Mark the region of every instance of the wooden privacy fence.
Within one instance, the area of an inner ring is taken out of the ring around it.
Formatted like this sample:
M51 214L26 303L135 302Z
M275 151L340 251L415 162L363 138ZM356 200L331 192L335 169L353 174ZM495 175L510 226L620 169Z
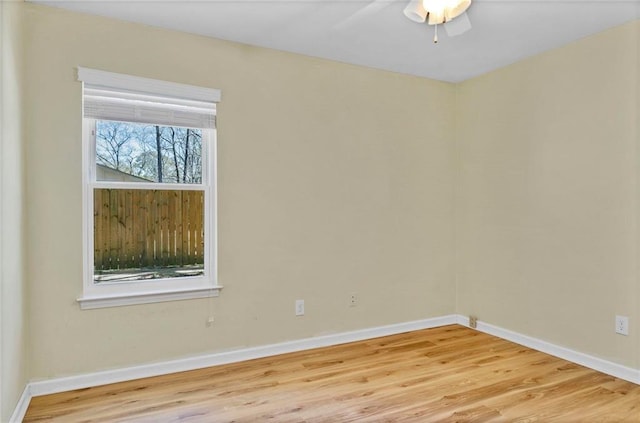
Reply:
M94 189L94 272L109 270L192 265L202 265L204 261L204 200L203 191L160 190L107 189Z

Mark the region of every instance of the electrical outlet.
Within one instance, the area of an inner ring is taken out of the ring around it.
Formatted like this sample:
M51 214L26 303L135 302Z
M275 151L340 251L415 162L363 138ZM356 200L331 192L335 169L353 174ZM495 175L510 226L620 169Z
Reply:
M211 327L215 320L213 316L210 316L206 321L205 325L207 326L205 327Z
M357 295L356 293L352 293L350 296L350 307L355 307L357 304Z
M623 335L628 335L629 333L629 320L627 316L619 316L617 315L615 319L615 329L616 333Z
M298 316L303 316L305 313L305 307L304 300L296 300L295 303L295 315Z
M477 328L477 317L473 316L469 316L469 327L474 329Z

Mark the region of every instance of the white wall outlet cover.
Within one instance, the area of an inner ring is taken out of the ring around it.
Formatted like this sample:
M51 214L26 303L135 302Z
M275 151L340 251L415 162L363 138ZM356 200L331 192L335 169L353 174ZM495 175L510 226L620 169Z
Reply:
M615 321L615 332L622 335L628 335L629 333L629 320L627 316L618 316L617 314Z
M305 311L305 309L304 300L296 300L295 303L295 314L296 316L300 316L304 315Z

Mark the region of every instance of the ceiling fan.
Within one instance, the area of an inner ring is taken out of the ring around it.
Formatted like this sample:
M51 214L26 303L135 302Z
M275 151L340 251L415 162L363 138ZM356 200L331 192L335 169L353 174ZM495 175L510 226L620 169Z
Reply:
M434 44L438 42L438 25L443 25L449 37L460 35L470 30L472 26L466 11L471 4L471 0L411 0L404 10L405 16L411 20L418 23L422 23L426 22L430 25L435 26Z
M438 25L443 25L449 37L460 35L468 31L472 28L470 20L466 12L471 3L471 0L411 0L404 10L404 15L409 19L418 23L426 23L435 26L434 44L438 42L438 34L437 36ZM372 14L377 13L391 5L394 1L386 0L371 0L367 5L333 27L342 29L348 28L358 21L365 19Z

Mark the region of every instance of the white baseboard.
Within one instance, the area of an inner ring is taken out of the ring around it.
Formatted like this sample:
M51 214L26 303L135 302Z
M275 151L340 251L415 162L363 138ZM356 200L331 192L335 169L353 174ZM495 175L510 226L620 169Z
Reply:
M31 382L29 386L31 395L36 396L49 394L119 382L203 368L253 359L352 342L411 331L432 328L457 323L456 315L449 315L440 317L359 330L315 337L269 345L239 349L187 358L86 374Z
M19 423L23 420L32 397L29 384L27 384L14 410L14 411L9 420L9 423Z
M432 328L453 324L459 324L468 327L468 317L460 315L446 315L446 316L315 337L256 347L247 348L131 367L31 382L26 387L9 423L17 423L22 421L32 397L78 389L191 370L299 351L336 345L417 330ZM584 366L640 385L640 370L627 367L562 347L486 323L478 321L477 330Z
M633 383L640 385L640 369L631 368L596 357L563 347L535 338L505 329L478 320L476 330L540 351L586 367ZM457 315L457 324L469 327L468 322L468 316Z

